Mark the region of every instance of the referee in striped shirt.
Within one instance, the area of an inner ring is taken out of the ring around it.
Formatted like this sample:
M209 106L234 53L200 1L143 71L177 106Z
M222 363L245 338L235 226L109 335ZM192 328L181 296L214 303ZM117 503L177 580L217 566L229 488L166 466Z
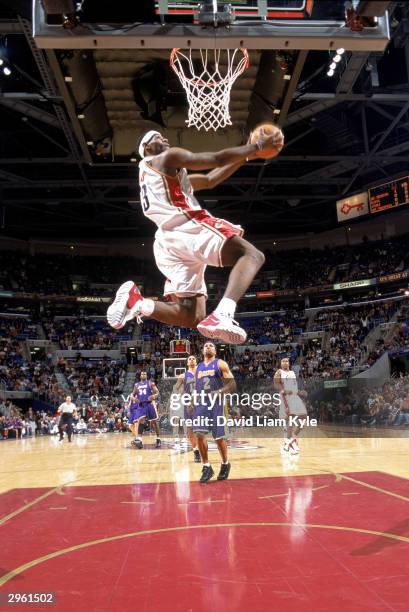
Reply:
M60 415L59 426L59 442L63 442L63 435L65 429L68 437L68 442L71 442L71 440L73 429L73 418L76 418L76 405L72 401L71 396L66 396L65 401L59 406L58 411Z

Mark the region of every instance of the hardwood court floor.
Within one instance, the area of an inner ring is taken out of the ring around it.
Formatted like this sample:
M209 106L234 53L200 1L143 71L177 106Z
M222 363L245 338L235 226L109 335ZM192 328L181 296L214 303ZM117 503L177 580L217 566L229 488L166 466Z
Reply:
M60 443L49 437L0 443L0 521L2 549L0 565L0 604L9 592L56 592L56 610L148 610L176 612L201 612L208 609L261 612L283 607L289 610L407 610L409 538L409 444L405 431L401 438L316 437L303 439L300 457L281 457L278 439L245 437L233 441L231 450L232 480L199 485L200 465L194 464L192 453L169 445L159 450L153 448L154 437L147 441L142 451L131 450L127 434L75 437L72 444ZM210 455L218 469L217 452ZM322 435L335 433L329 427Z

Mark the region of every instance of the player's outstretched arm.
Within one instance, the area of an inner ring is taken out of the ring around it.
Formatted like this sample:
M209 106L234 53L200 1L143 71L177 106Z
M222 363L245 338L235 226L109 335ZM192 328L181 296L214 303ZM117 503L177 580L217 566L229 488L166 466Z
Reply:
M201 174L195 174L189 175L190 182L194 191L209 189L212 189L227 179L239 169L243 164L243 161L226 165L220 168L213 169L212 171L205 175ZM280 134L280 139L277 143L277 153L282 147L284 142ZM253 153L245 159L248 161L257 159L257 153ZM251 144L251 135L250 135L246 144Z
M207 174L194 174L188 176L193 189L195 192L207 189L212 189L227 179L233 174L242 166L243 162L241 161L231 164L229 164L220 168L217 168L211 171Z
M243 163L249 156L262 149L262 145L250 144L214 152L195 153L181 148L172 148L161 154L163 166L169 170L178 169L182 167L192 170L206 170L220 167L238 162Z
M283 143L281 133L277 132L269 136L263 136L254 144L248 144L230 148L215 152L196 153L180 148L171 148L166 151L157 157L158 162L160 158L160 165L169 171L183 167L192 170L203 170L221 167L239 162L243 162L248 158L252 158L260 150L277 148L277 151L281 149Z

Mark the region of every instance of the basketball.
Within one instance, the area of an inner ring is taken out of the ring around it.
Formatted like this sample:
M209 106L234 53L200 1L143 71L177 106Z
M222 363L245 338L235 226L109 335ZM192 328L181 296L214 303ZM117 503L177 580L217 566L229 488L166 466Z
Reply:
M255 128L251 134L250 140L251 144L256 144L258 140L267 139L265 138L271 136L277 133L282 133L279 127L273 124L267 123L259 125ZM270 159L276 156L280 151L275 147L271 148L267 148L256 153L257 157L264 159Z

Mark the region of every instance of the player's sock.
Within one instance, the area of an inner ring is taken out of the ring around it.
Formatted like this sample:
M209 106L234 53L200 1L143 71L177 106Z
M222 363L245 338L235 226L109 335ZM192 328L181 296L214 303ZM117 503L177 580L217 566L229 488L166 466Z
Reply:
M130 310L132 314L140 314L147 317L151 316L154 310L155 304L152 299L143 298L143 299L135 304Z
M208 462L209 463L204 463L203 466L206 467L210 467L210 463Z
M214 312L219 315L222 314L230 317L233 318L236 310L237 303L233 300L229 298L222 298L215 310Z

